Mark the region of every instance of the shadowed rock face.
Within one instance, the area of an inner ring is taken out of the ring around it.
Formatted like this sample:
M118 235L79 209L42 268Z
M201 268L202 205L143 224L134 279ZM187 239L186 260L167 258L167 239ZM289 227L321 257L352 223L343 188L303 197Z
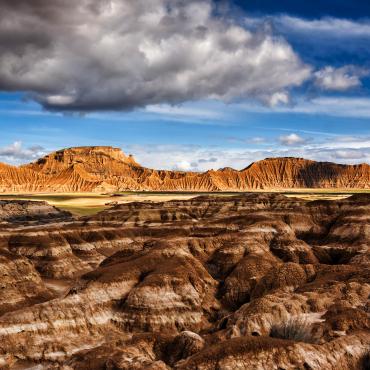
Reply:
M19 167L8 166L0 163L0 192L68 192L79 191L90 192L136 190L169 191L237 191L263 189L326 188L368 188L370 183L370 166L366 164L356 165L341 165L332 163L311 161L300 158L271 158L256 162L240 171L230 168L226 168L215 171L211 170L203 173L155 170L142 167L136 162L132 156L126 156L120 149L109 147L78 147L61 150L50 154L33 163Z
M21 223L33 221L38 223L53 222L71 219L72 215L68 212L60 210L50 205L46 202L42 201L38 202L24 201L20 200L6 201L0 200L0 222Z
M35 224L26 220L21 224L9 221L1 224L0 237L1 292L0 309L0 365L11 369L38 364L44 369L286 369L359 369L370 344L369 296L370 292L369 246L370 236L370 195L357 195L338 201L322 201L308 202L275 194L251 194L226 198L205 196L186 201L122 204L89 218L56 220L52 223ZM285 325L284 335L273 338L271 328Z

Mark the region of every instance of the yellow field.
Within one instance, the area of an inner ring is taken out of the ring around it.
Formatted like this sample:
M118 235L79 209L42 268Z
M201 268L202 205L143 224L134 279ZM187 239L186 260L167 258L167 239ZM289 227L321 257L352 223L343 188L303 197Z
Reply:
M177 193L171 194L165 193L161 194L141 193L132 193L112 195L108 194L80 193L68 193L56 194L0 194L0 200L11 200L11 199L39 201L45 201L52 205L61 209L69 211L77 216L81 216L95 214L118 203L126 203L138 201L152 201L157 202L166 201L174 199L189 199L198 195L197 193L191 194L183 194Z
M240 194L235 192L215 192L211 193L183 192L121 192L123 193L111 194L81 193L62 193L58 194L54 193L36 194L0 194L0 200L13 199L17 199L39 201L45 201L52 205L64 210L67 210L78 216L89 215L97 213L116 204L141 201L146 201L159 202L173 200L185 200L193 198L200 195L229 196ZM356 193L370 193L370 190L350 190L340 189L336 190L328 189L294 189L285 191L277 190L268 192L278 192L283 194L288 197L297 197L309 201L320 199L342 199Z

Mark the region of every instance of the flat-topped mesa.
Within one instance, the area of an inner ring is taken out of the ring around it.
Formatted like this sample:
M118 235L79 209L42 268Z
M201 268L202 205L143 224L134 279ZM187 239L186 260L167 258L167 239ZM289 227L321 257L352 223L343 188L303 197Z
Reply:
M108 146L86 146L84 147L74 147L56 151L40 159L36 162L28 165L26 167L45 174L50 175L56 174L74 166L79 166L84 168L87 172L94 173L101 173L112 169L112 167L125 166L132 166L141 167L135 160L132 155L126 156L121 149Z

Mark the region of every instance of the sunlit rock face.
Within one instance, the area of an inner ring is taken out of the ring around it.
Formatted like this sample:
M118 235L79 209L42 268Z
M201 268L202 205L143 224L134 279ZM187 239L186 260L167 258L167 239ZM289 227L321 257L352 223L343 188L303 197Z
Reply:
M370 238L370 195L357 195L342 200L309 202L276 194L261 193L224 197L201 196L187 201L132 203L118 205L94 216L77 219L43 203L1 203L0 244L0 365L4 368L83 369L361 369L370 344L369 296L370 292L369 244Z
M131 155L127 156L118 148L99 146L95 147L79 147L60 150L46 156L33 163L19 167L10 166L0 163L0 192L91 192L132 190L173 191L235 191L263 189L328 188L356 188L361 189L370 187L370 166L366 164L356 165L342 165L324 162L317 162L300 158L270 158L253 163L245 169L239 171L229 168L208 171L203 173L159 170L146 168L139 165Z

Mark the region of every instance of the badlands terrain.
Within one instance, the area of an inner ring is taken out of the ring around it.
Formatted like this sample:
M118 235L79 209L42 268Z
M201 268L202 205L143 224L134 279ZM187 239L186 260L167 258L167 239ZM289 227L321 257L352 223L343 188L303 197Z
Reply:
M1 276L0 323L0 367L6 369L229 369L368 369L370 358L370 265L370 194L358 194L339 200L308 201L273 193L254 193L223 197L206 195L187 200L174 200L166 202L137 202L117 205L93 216L76 218L45 203L16 200L0 201L0 272Z
M365 164L352 166L315 162L297 158L274 158L254 163L240 171L229 168L201 173L153 170L140 166L134 159L111 147L81 147L57 151L33 163L18 167L0 164L0 342L0 368L16 370L29 369L97 370L112 369L227 369L303 369L370 369L370 193L370 166ZM314 194L306 188L316 188Z

